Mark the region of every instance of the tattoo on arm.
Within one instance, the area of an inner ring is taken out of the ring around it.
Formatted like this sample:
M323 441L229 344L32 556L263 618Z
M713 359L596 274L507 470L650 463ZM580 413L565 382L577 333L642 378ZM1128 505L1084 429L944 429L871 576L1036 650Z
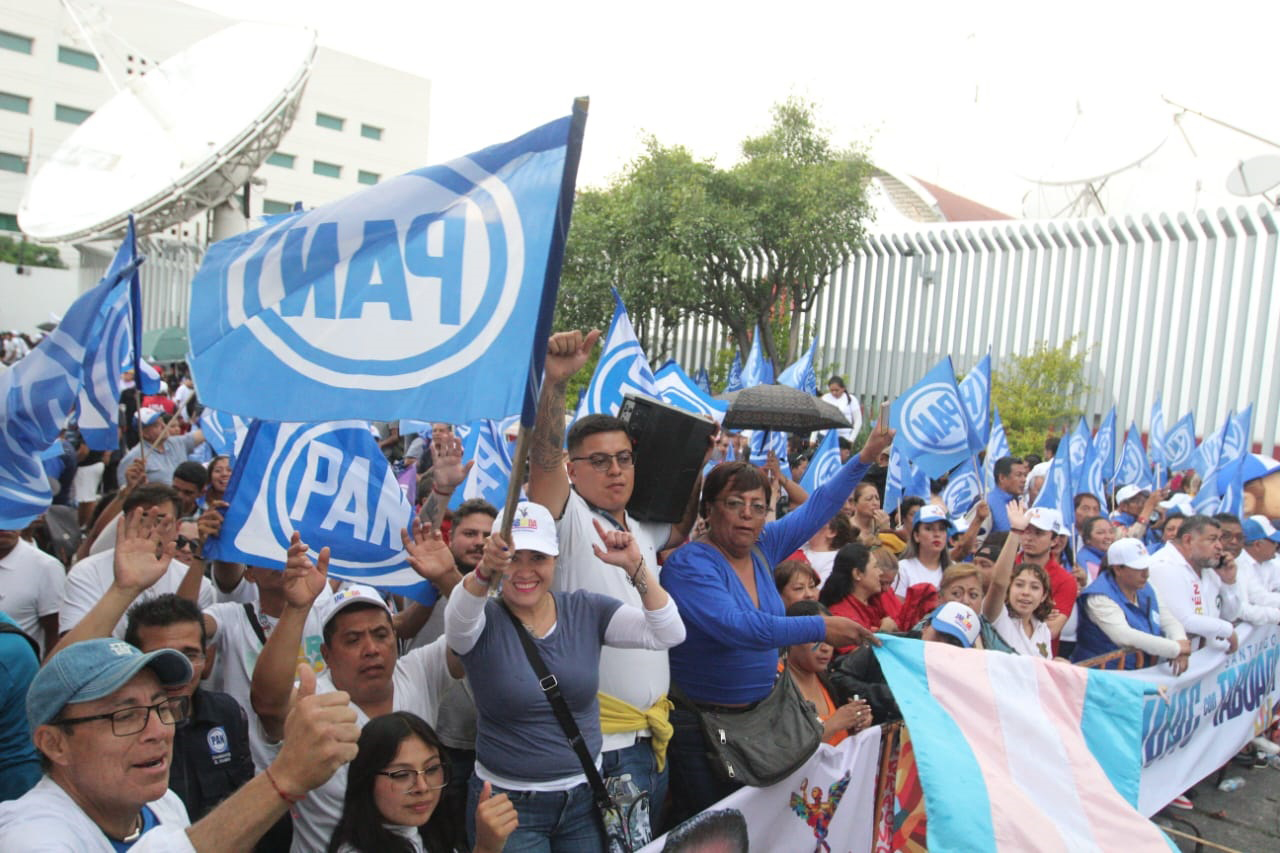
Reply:
M530 458L532 463L545 470L555 470L563 466L564 418L565 408L566 382L545 383L542 391L536 416Z
M440 499L440 497L433 488L427 498L424 502L419 515L420 520L425 523L429 523L438 531L443 520L445 508Z

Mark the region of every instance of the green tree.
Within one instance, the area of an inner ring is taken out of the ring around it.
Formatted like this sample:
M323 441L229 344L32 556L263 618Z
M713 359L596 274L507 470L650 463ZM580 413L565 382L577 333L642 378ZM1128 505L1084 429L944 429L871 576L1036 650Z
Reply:
M53 247L30 243L24 240L19 240L6 236L0 236L0 262L30 267L41 267L62 269L66 268L57 249Z
M861 224L869 210L865 196L866 160L858 150L836 151L815 121L813 104L793 99L774 107L772 127L763 135L743 142L743 161L727 170L697 159L682 146L665 146L652 136L645 140L645 152L605 189L579 192L566 253L557 318L558 327L603 327L612 312L611 286L619 288L645 350L654 356L669 351L670 335L690 315L717 320L726 327L736 348L745 358L754 328L761 328L763 350L779 370L800 351L798 315L810 307L832 271L842 265L863 235Z
M995 367L992 382L992 403L999 409L1011 452L1018 456L1041 451L1045 439L1051 430L1059 434L1070 427L1081 414L1083 400L1091 390L1084 377L1084 364L1088 351L1082 348L1076 353L1077 337L1072 337L1056 348L1041 341L1029 354L1008 356Z

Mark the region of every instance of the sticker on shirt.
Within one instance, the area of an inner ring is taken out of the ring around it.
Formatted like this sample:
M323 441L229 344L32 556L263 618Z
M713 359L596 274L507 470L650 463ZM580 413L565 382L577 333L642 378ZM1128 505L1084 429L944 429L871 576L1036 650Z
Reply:
M231 758L227 734L223 726L215 726L207 733L207 742L212 760L215 765L219 765L229 762Z
M1200 585L1193 581L1192 586L1194 613L1204 615L1203 600Z

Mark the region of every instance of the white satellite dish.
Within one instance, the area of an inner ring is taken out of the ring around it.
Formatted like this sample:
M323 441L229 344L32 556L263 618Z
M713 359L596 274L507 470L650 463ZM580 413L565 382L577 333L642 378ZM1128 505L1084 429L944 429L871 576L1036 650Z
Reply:
M1015 172L1033 183L1051 186L1067 186L1093 183L1139 165L1156 153L1164 144L1173 129L1172 114L1163 104L1153 98L1118 101L1113 99L1077 102L1075 111L1062 113L1049 120L1041 120L1036 128L1029 130L1019 142L1029 146L1019 152L1021 161Z
M1226 189L1235 196L1249 197L1263 194L1280 185L1280 155L1260 155L1239 163L1227 176Z
M136 215L139 234L157 232L217 205L235 193L274 150L292 122L316 52L315 32L305 28L259 23L237 23L201 41L132 81L72 133L30 181L18 211L19 228L33 238L55 242L85 241L122 235L130 212Z

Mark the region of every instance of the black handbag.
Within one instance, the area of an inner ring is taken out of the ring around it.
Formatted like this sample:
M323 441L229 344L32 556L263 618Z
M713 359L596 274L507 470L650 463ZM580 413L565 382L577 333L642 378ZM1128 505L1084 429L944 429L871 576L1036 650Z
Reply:
M559 724L577 755L592 791L595 804L608 844L608 853L632 853L650 842L648 812L648 792L639 791L623 777L618 799L613 796L596 766L570 710L560 691L556 678L547 668L528 631L504 602L500 602L504 611L510 619L530 664L539 680L539 685L551 706Z

